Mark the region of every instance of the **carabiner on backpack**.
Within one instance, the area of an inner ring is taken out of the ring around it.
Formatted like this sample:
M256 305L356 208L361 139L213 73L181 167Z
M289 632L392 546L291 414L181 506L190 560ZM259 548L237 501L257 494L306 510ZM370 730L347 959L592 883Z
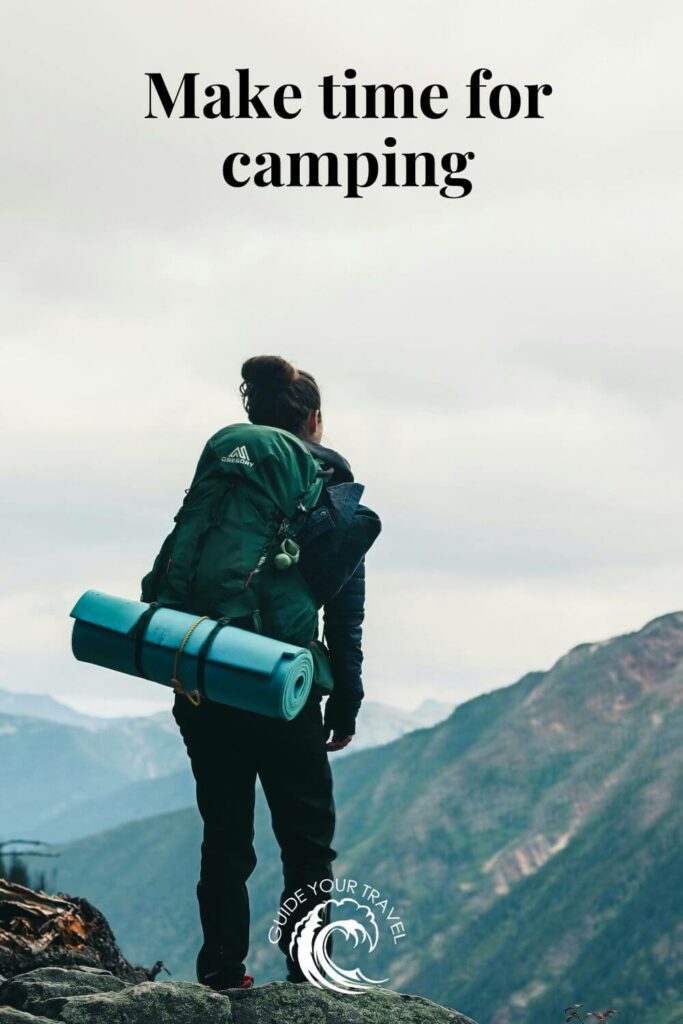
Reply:
M280 547L280 552L275 556L274 563L277 570L284 571L290 568L298 562L300 557L300 547L292 538L286 537L282 541Z

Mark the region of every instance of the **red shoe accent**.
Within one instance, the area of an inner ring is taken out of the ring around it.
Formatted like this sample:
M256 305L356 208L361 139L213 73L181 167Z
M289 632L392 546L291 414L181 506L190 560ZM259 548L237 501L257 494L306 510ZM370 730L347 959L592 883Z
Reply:
M252 976L245 974L239 987L241 989L249 989L253 988L254 984L254 979Z

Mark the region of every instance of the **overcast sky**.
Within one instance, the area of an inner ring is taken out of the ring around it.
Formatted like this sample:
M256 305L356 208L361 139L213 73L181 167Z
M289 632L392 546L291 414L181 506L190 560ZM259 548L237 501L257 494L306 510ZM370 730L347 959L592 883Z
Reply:
M6 2L2 90L3 469L5 500L0 688L51 693L79 708L105 714L142 712L169 705L163 688L75 663L69 654L70 607L87 587L134 597L187 487L204 440L219 427L242 416L237 396L240 363L251 354L278 352L316 375L323 392L327 442L348 456L385 528L369 558L365 685L368 696L409 707L428 696L456 702L550 664L573 645L637 628L653 617L683 607L683 482L680 470L682 349L680 303L681 255L680 6L678 2L503 0L368 0L229 3L65 0ZM448 202L436 190L374 189L355 202L332 190L230 190L221 179L221 162L230 151L380 150L387 134L397 137L397 150L474 150L472 195ZM236 67L250 67L258 82L301 84L304 113L294 122L146 120L146 71L161 71L171 83L187 70L200 72L200 83L233 82ZM350 65L364 82L444 83L450 92L450 114L437 122L323 122L316 85L324 74L340 75ZM471 70L484 64L498 81L553 84L542 121L465 120L465 87Z

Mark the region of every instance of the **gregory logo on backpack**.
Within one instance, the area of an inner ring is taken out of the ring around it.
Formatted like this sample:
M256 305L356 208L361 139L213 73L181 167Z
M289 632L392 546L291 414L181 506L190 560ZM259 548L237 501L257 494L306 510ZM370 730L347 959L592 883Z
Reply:
M238 463L249 467L253 467L253 464L249 457L248 451L245 445L236 447L228 456L222 456L221 461L231 463Z

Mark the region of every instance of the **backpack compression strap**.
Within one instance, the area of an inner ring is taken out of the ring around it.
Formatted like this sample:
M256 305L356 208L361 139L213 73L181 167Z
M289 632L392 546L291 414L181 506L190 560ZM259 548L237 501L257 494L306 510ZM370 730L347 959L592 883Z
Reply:
M134 661L137 672L140 677L147 679L149 678L143 668L142 659L143 642L147 628L151 619L158 609L160 604L152 601L149 606L142 615L135 626L134 635L135 648L134 649Z
M198 690L192 691L186 691L183 687L178 675L179 669L179 663L187 643L195 630L202 622L208 620L210 617L205 615L198 618L193 622L186 632L176 652L174 660L171 682L174 690L177 694L185 696L194 706L198 706L202 700Z
M186 697L195 707L200 704L202 697L206 696L204 686L204 678L207 656L216 637L220 631L234 620L229 617L222 617L216 621L213 627L203 642L197 656L197 690L189 692L184 689L178 677L178 666L186 645L194 631L201 622L209 620L210 616L202 616L193 623L186 633L176 653L174 661L172 684L175 692ZM255 632L260 632L260 617L257 610L250 615ZM242 623L242 618L235 620Z

